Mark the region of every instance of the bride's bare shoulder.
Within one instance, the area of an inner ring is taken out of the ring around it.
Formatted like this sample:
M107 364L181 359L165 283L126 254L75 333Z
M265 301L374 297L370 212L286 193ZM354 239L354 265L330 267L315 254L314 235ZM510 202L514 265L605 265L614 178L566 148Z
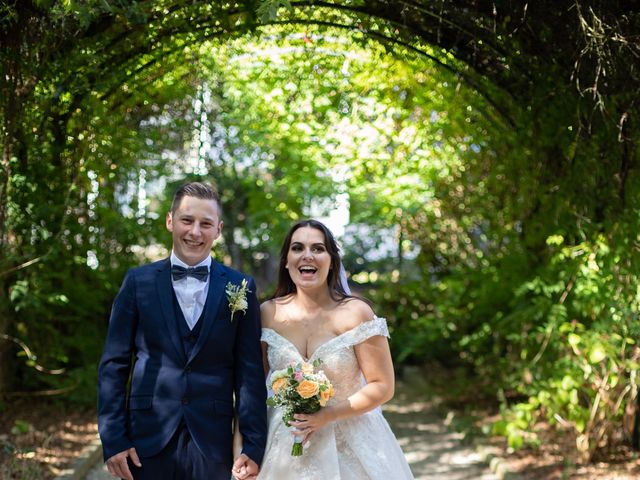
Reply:
M260 310L261 324L263 328L271 328L271 324L272 324L275 313L275 304L274 299L270 299L260 304Z
M261 312L261 322L263 328L274 328L274 326L277 322L279 316L286 307L291 302L291 295L287 295L287 296L270 299L262 303L260 308Z
M371 321L375 316L374 312L369 304L362 300L357 298L352 298L339 307L338 317L341 333L348 331L367 321Z

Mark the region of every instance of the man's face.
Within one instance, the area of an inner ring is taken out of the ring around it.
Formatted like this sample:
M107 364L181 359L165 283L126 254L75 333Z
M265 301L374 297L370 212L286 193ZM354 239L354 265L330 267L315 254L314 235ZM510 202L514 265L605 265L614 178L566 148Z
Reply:
M219 212L216 200L204 199L188 196L184 196L174 213L168 212L166 219L166 227L172 233L173 245L173 250L177 257L188 265L193 266L205 259L211 252L212 244L219 236L222 230L223 224L219 217Z

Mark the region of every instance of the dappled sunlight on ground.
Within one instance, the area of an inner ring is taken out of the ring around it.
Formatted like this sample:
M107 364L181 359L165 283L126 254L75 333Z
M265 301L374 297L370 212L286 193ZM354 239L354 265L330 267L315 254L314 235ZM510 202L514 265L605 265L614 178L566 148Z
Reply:
M95 412L67 412L58 407L31 401L31 404L19 403L11 406L11 415L3 414L0 426L0 479L18 479L49 480L60 474L69 464L73 463L80 453L97 435Z
M436 412L434 399L416 398L420 393L420 388L409 388L403 383L397 383L395 399L383 407L384 415L396 435L417 480L434 480L438 479L457 480L492 480L496 478L482 462L480 455L470 446L463 445L463 435L449 430L441 416Z

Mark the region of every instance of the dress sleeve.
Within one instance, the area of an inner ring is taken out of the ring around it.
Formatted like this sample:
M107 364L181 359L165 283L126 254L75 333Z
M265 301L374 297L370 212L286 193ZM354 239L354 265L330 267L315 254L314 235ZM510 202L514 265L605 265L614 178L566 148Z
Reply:
M390 338L386 320L385 318L375 316L372 320L364 322L353 329L344 334L342 340L343 346L349 347L363 342L374 336L382 336Z
M276 342L275 337L276 337L273 330L268 328L262 328L260 341L267 343L268 345L273 346Z

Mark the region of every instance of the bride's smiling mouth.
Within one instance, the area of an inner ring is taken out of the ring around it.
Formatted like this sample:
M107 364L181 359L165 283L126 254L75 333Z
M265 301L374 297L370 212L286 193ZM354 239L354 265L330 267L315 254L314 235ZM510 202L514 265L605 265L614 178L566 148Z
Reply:
M314 276L318 269L316 267L308 266L302 266L297 269L303 278L307 278L312 277Z

